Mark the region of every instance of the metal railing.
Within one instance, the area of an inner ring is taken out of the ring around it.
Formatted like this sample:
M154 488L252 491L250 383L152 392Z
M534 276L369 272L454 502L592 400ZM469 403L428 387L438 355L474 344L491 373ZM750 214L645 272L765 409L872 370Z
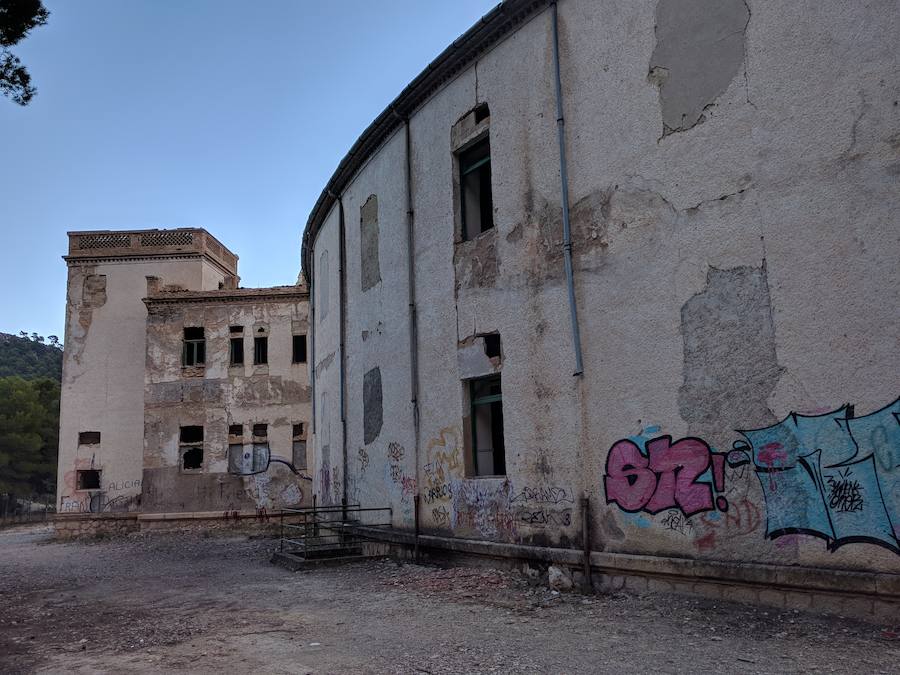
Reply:
M358 527L391 527L392 509L387 507L379 508L363 508L358 504L320 507L298 508L286 508L281 510L280 525L280 551L294 554L306 558L340 557L359 554L364 537L358 531Z

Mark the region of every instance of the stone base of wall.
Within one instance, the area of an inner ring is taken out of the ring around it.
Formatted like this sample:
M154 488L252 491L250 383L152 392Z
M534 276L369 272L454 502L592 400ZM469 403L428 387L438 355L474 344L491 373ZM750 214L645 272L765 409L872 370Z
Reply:
M57 539L64 540L114 537L127 535L134 532L186 532L237 533L249 535L275 536L279 534L280 516L248 512L224 512L152 513L65 514L56 516L53 521Z
M855 572L817 568L710 561L599 552L590 553L591 582L594 592L663 592L831 614L867 620L895 620L900 614L900 574ZM477 564L498 564L516 568L555 565L569 568L577 584L583 577L584 555L577 550L510 544L427 535L420 535L419 540L420 556L429 559L455 559ZM359 528L370 540L363 550L364 554L386 554L407 559L413 556L415 536L410 532L377 528Z

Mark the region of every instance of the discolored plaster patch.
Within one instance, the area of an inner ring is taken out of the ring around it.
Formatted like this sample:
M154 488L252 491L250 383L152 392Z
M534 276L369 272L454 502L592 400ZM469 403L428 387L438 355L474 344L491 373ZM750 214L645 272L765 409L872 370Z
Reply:
M745 53L745 34L750 18L750 10L745 0L659 0L656 11L656 45L649 64L648 81L658 86L663 125L663 136L679 131L684 131L704 121L703 111L725 91L743 64Z
M364 443L367 445L375 441L380 433L383 422L383 408L381 375L379 367L374 367L365 373L363 386L364 438Z
M360 209L360 246L361 268L361 288L363 292L372 288L381 281L380 273L379 248L378 197L373 194L367 200Z
M681 328L684 354L683 383L679 392L680 415L688 424L690 435L703 438L716 448L730 447L734 429L763 427L777 422L767 403L783 370L777 361L774 325L766 269L764 264L760 267L745 266L722 270L710 267L705 289L688 300L681 309Z
M490 287L494 285L500 273L500 263L497 251L497 227L487 230L471 240L458 242L455 247L454 254L454 265L456 276L456 288L471 288Z
M82 306L85 308L98 308L106 304L107 298L107 275L87 274L84 279L82 295Z

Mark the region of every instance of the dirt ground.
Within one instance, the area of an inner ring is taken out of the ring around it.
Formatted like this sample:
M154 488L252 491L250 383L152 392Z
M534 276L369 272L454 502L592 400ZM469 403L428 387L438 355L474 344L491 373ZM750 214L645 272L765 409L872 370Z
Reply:
M484 568L438 568L381 560L294 574L269 564L272 540L178 535L133 535L124 539L84 543L55 543L47 526L0 530L0 673L242 672L287 673L428 673L819 672L896 673L900 647L894 627L726 603L658 595L585 596L554 593L516 573Z

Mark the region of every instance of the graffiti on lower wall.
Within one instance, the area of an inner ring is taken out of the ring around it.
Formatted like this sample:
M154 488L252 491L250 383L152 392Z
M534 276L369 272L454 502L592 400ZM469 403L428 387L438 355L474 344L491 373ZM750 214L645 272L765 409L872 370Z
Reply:
M684 438L674 441L667 434L641 442L639 438L620 439L609 449L603 481L607 502L629 513L665 514L666 529L683 534L694 531L693 515L706 527L699 549L711 547L717 529L727 525L732 531L750 533L760 524L762 508L745 499L736 504L728 503L726 482L740 467L752 466L761 486L765 515L765 537L772 540L785 536L811 535L825 539L830 551L853 542L875 543L900 554L900 399L869 415L856 417L850 404L828 413L813 415L792 413L775 425L755 430L737 430L741 436L727 453L716 452L701 438Z

